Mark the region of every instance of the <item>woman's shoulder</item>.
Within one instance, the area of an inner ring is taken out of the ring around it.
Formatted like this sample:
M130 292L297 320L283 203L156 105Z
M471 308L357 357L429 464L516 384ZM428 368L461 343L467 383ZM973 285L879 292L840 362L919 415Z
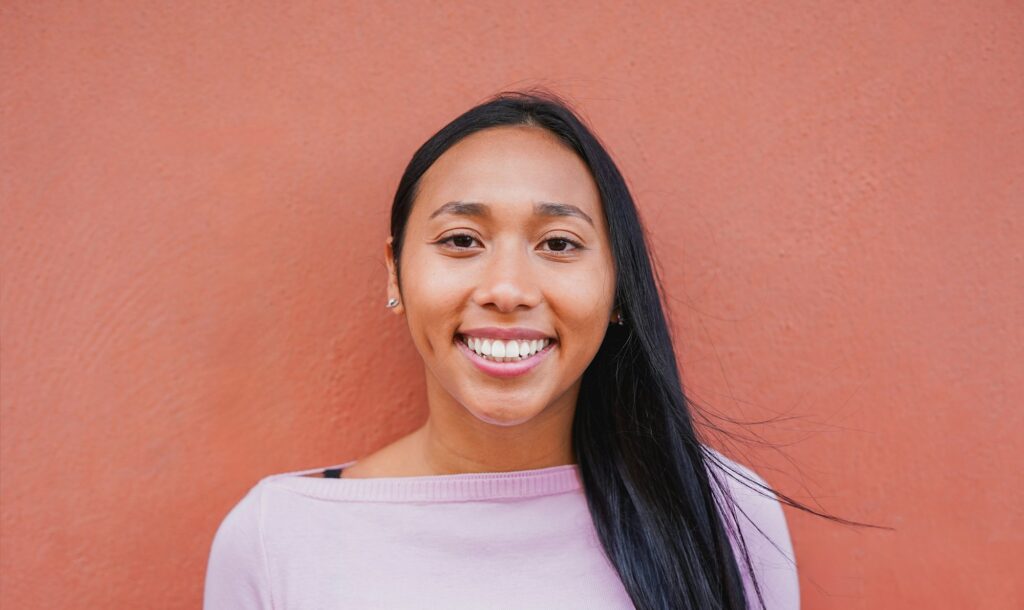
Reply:
M237 607L272 608L265 553L262 543L262 498L263 486L261 481L249 489L220 522L211 544L207 566L204 588L204 610Z
M254 542L262 539L264 523L267 518L267 496L277 489L287 489L288 482L300 478L313 477L322 478L323 472L340 465L327 465L319 467L280 472L264 475L249 486L235 502L223 518L215 534L214 547L221 543L224 551L235 550L252 550L245 548L252 546ZM341 467L348 466L345 462Z
M783 510L778 497L765 479L754 469L726 456L717 449L704 445L708 471L712 476L717 492L727 492L737 506L745 511L753 519L757 516L757 521L769 526L786 526Z
M272 608L266 545L269 533L280 527L283 520L293 521L302 517L282 508L279 503L286 498L295 496L288 489L304 481L314 485L318 482L311 477L321 476L324 470L340 465L329 465L320 467L280 472L266 475L252 483L233 504L216 529L210 548L205 581L204 608Z
M782 504L772 488L759 473L752 468L727 457L715 449L705 447L708 467L723 516L742 573L747 572L745 556L749 559L749 566L754 573L768 609L794 609L799 607L799 588L794 550ZM748 581L748 596L756 601L756 593Z

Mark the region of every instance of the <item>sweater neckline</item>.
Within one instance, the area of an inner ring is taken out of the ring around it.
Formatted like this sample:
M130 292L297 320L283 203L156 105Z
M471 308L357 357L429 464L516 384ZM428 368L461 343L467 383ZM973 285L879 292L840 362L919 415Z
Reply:
M303 495L326 500L380 502L449 502L527 498L578 491L582 489L579 464L571 464L535 469L501 472L467 473L404 477L345 478L343 472L340 478L309 477L305 475L321 472L329 468L346 468L355 464L357 459L337 465L288 472L267 476L261 482L266 484L285 488Z

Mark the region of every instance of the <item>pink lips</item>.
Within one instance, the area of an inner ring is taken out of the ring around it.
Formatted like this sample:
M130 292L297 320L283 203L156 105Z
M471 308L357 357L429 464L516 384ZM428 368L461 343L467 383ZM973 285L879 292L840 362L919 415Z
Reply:
M483 358L468 347L460 338L456 338L455 342L461 352L483 372L496 377L507 378L523 375L541 363L553 349L557 342L553 341L537 353L524 360L508 362L496 362Z

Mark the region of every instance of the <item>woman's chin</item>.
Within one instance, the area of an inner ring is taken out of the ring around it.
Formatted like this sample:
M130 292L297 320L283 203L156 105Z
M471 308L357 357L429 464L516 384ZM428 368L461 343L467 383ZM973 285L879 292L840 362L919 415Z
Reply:
M519 425L528 421L537 415L538 410L532 407L524 406L521 408L506 405L500 408L485 408L475 405L466 407L467 411L479 420L492 425L505 427L509 427Z

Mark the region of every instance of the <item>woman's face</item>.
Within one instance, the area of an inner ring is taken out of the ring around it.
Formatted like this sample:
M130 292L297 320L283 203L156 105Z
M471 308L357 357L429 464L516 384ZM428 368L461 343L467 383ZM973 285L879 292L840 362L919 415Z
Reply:
M481 421L502 426L524 423L549 408L573 410L582 375L600 347L613 315L615 279L613 260L599 194L586 165L550 132L534 126L488 128L465 138L445 152L424 175L407 223L400 262L401 286L399 290L389 237L386 252L390 277L389 296L401 299L395 311L405 316L414 343L424 361L431 404L439 400L459 405Z

